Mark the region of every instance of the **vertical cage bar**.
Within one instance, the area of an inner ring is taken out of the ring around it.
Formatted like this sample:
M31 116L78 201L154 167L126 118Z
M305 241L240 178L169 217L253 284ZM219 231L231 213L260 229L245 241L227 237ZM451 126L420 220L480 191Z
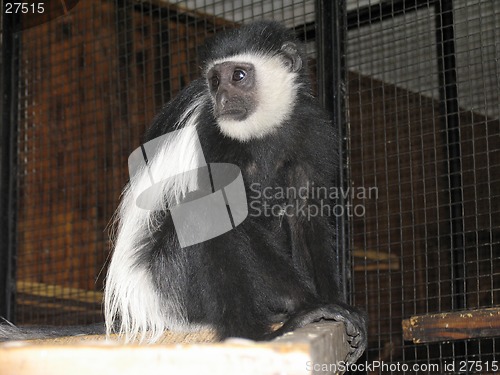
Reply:
M347 150L346 146L347 136L345 104L346 87L345 58L346 23L346 1L316 0L316 20L317 30L316 37L317 59L317 79L319 100L326 109L332 113L335 128L338 132L338 150L340 165L337 183L340 188L346 189L348 185L348 179ZM337 218L336 248L337 254L336 271L339 276L340 288L343 298L347 300L350 276L350 271L348 254L349 246L349 222L346 212L342 217ZM343 207L347 207L348 200L341 199L336 203Z
M439 78L440 110L440 116L444 133L444 142L445 146L447 181L449 196L450 233L451 257L452 309L462 308L466 307L465 298L465 275L463 198L461 164L460 126L455 51L455 43L453 9L453 0L441 0L436 2L436 29L437 55Z
M15 276L16 234L16 186L17 124L17 103L19 38L15 31L16 27L19 23L19 16L14 14L6 15L3 11L5 3L2 1L2 40L1 83L1 107L2 125L0 129L1 168L0 189L0 213L1 217L0 230L0 316L12 321L14 320Z

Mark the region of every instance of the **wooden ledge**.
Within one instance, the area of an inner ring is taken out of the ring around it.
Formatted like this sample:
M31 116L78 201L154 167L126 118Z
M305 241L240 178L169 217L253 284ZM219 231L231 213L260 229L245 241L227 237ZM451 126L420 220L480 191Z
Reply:
M230 339L222 343L170 344L165 343L152 345L123 345L116 342L96 341L97 336L73 338L69 341L60 339L55 340L7 342L0 345L0 375L37 375L41 374L60 375L65 374L80 375L103 374L110 375L165 374L186 375L211 374L266 375L286 373L291 375L308 374L315 374L312 364L335 364L343 361L348 353L349 346L343 324L331 321L312 324L285 335L271 342L259 343L248 340Z

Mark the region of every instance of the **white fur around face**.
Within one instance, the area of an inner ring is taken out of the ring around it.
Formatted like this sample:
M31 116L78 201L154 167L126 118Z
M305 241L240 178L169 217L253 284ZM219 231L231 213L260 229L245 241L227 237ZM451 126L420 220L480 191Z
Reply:
M229 137L237 140L244 141L257 138L261 138L273 132L277 129L291 116L297 97L298 85L296 81L297 73L291 73L279 56L262 56L251 54L240 54L224 59L214 61L207 67L207 72L214 66L221 63L231 61L231 62L252 63L255 68L257 93L257 108L249 117L242 121L226 120L218 120L218 124L222 132Z

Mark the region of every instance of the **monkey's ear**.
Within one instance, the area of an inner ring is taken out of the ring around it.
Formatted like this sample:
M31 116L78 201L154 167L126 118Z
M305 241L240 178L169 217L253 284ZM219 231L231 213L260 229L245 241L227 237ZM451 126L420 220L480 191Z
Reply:
M302 58L301 58L297 47L295 43L291 42L286 42L288 43L283 44L281 48L281 52L284 57L284 61L285 65L290 71L295 73L299 71L302 67Z

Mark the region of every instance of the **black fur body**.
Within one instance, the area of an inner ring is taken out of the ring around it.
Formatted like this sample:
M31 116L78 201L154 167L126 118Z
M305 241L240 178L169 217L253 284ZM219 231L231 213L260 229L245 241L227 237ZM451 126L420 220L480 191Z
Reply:
M151 264L153 274L158 275L175 272L183 283L185 309L189 322L214 326L221 337L244 337L259 340L269 339L321 318L344 321L353 340L353 360L362 353L366 344L366 329L364 314L342 302L339 292L339 276L335 271L336 256L335 219L330 216L274 215L258 215L250 206L249 215L241 225L219 237L181 250L176 241L172 222L168 215L141 261ZM213 115L212 103L206 101L202 119L197 129L207 163L228 162L240 167L245 182L249 206L257 197L254 187L262 191L267 188L275 192L282 188L292 187L297 191L301 188L337 186L339 163L337 131L329 115L311 94L307 71L304 66L299 73L300 87L292 116L270 135L242 142L228 137L221 132ZM231 54L254 53L279 50L283 43L295 39L280 26L273 23L259 23L216 39L207 48L211 60L221 59ZM193 82L161 111L146 135L145 142L173 130L173 126L192 97L206 89L206 80L202 78ZM291 197L267 199L261 196L260 208L265 202L269 207L286 206L333 206L337 203L325 196L302 199ZM162 293L169 294L169 288L159 277L156 286ZM262 28L269 28L266 43L262 43ZM276 332L270 327L279 322L285 323ZM255 50L255 39L259 39L258 50Z

